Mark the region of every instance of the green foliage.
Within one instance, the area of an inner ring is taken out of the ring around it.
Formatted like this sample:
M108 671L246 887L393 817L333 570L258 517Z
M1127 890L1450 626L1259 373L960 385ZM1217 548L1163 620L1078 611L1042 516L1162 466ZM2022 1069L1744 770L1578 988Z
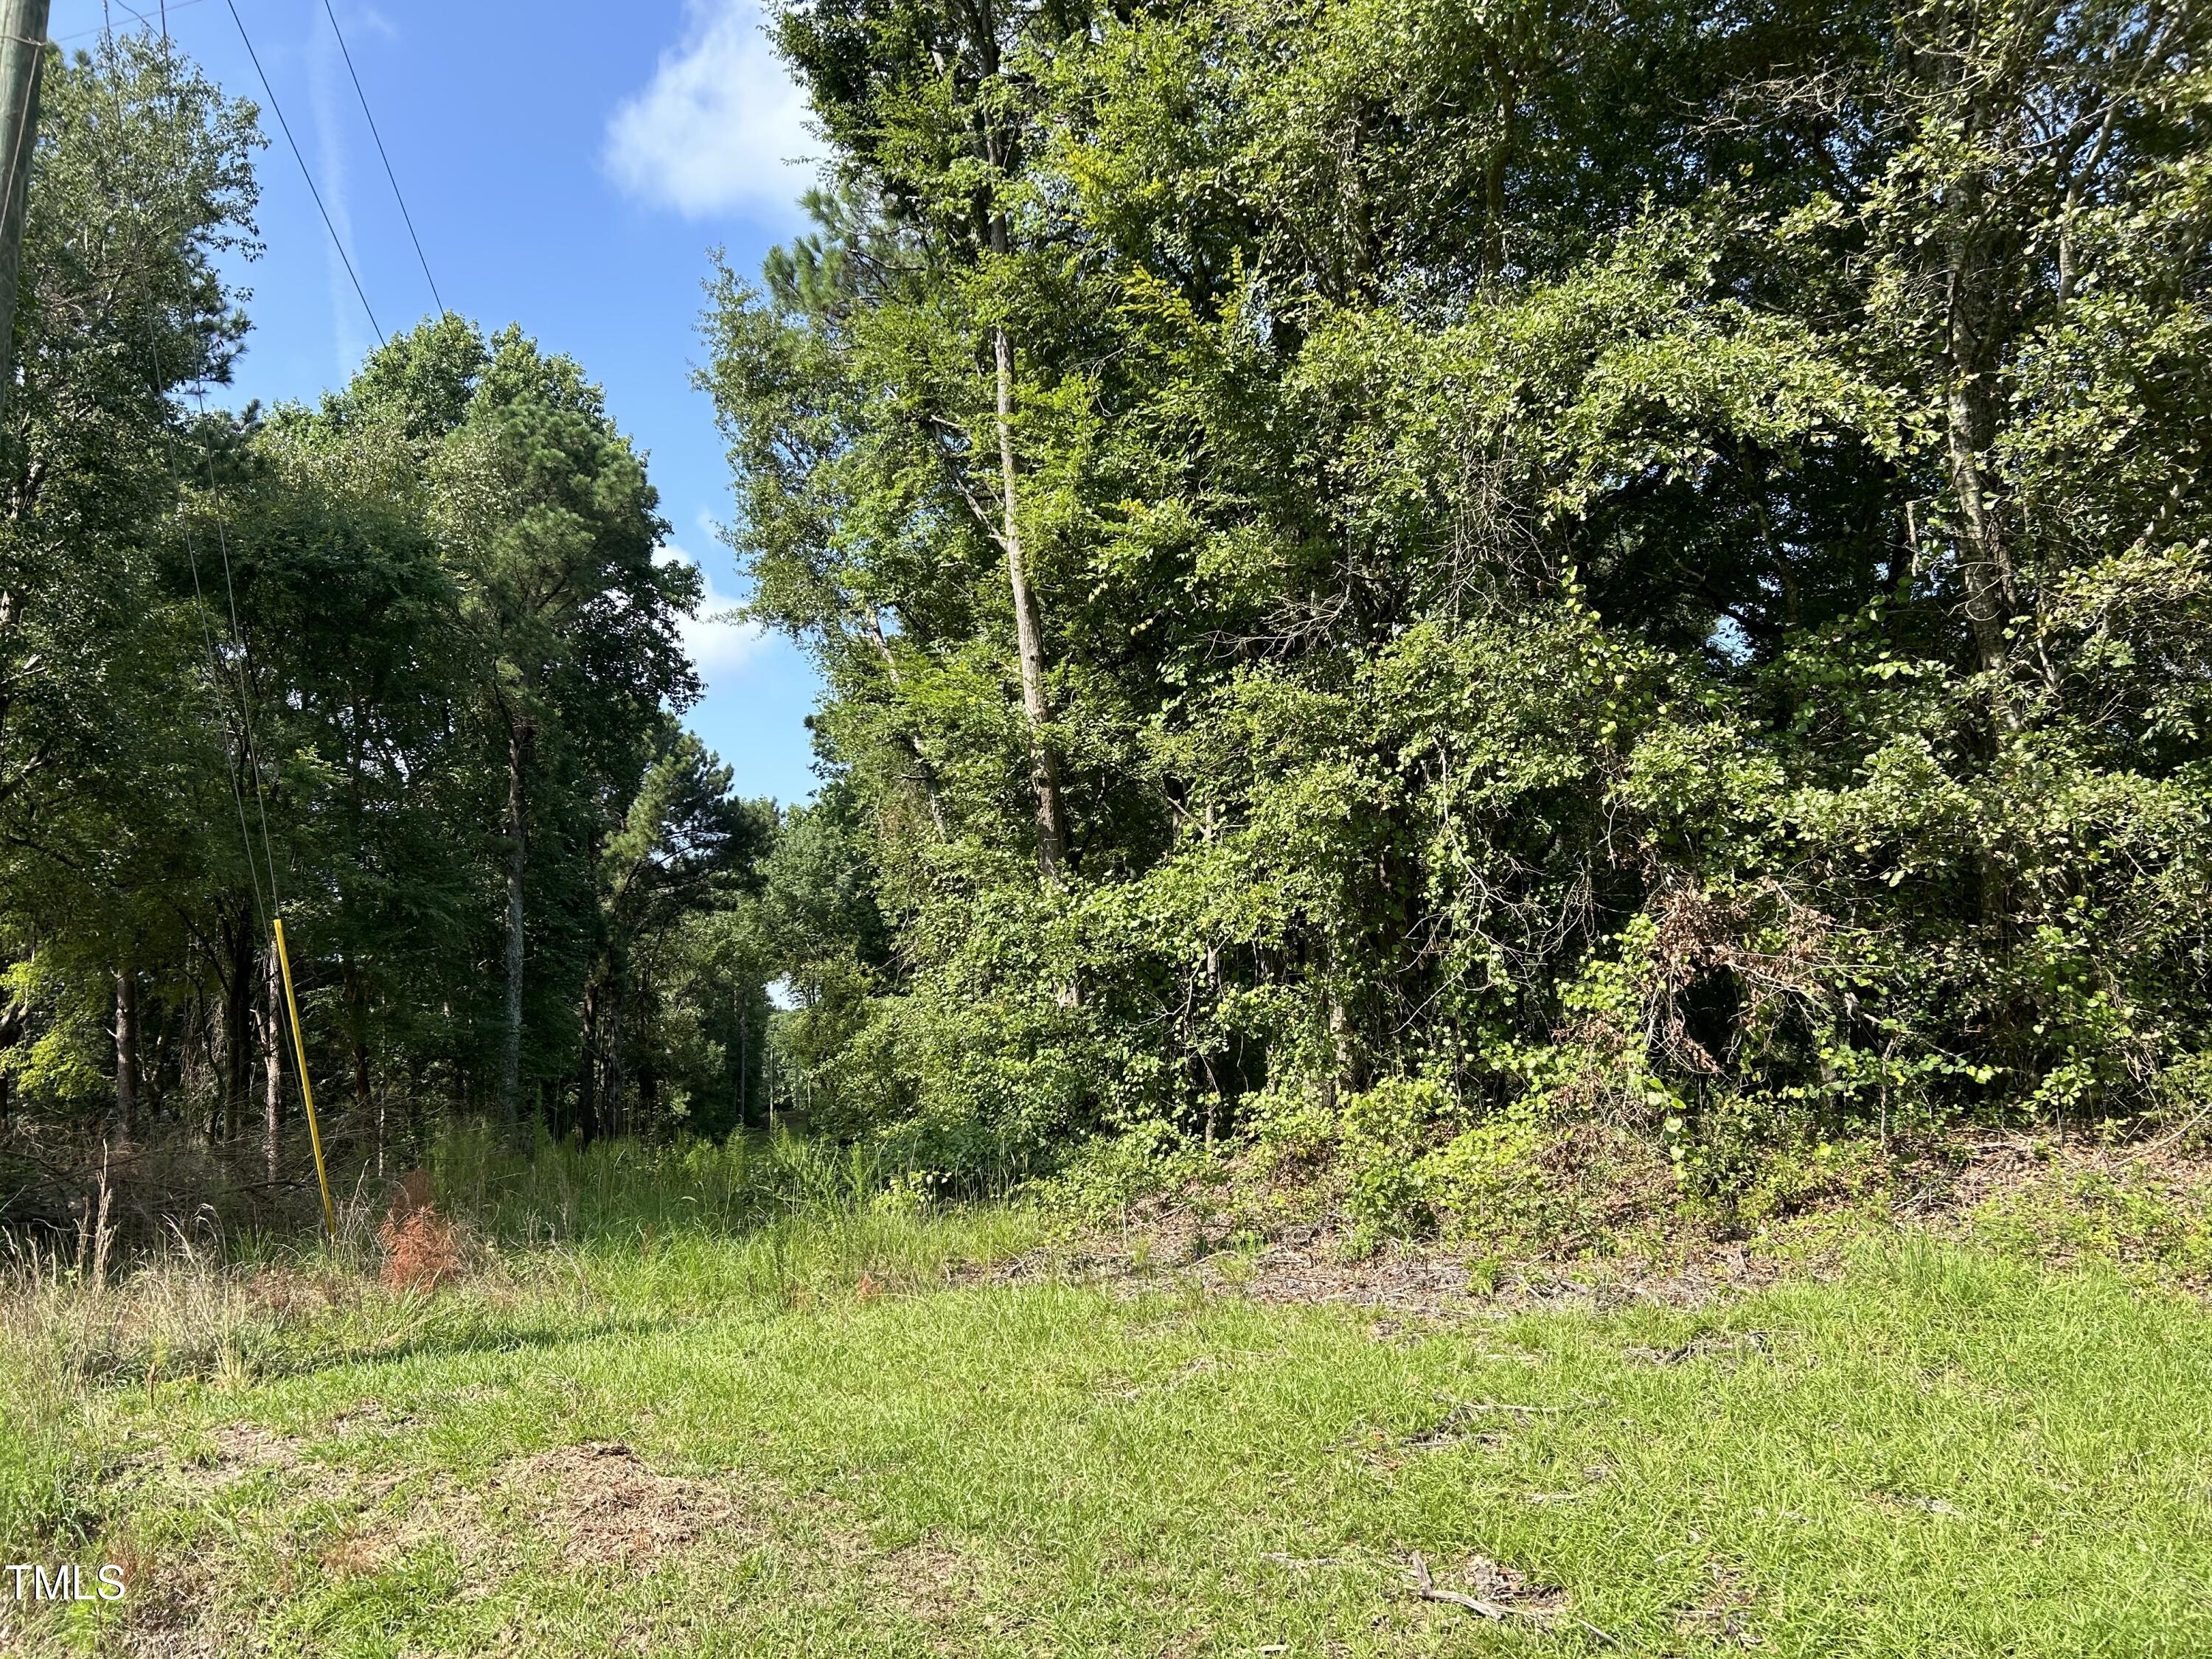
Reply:
M697 570L670 555L645 465L581 368L512 326L491 334L451 313L390 340L317 407L210 409L246 327L222 262L253 251L255 112L226 100L167 40L144 30L46 68L16 333L21 373L0 440L0 1126L134 1143L149 1132L201 1141L228 1162L256 1127L268 1182L289 1162L299 1097L270 954L273 915L283 914L318 1091L334 1145L382 1164L434 1141L440 1115L499 1109L562 1134L728 1128L758 1111L775 964L744 914L775 829L772 807L735 799L731 774L677 725L699 689L678 631L702 592ZM3 1200L9 1218L52 1222L61 1198L42 1177Z
M1201 1137L1260 1121L1351 1161L1349 1202L1365 1226L1431 1226L1573 1121L1661 1146L1687 1197L1723 1214L1766 1214L1859 1178L1828 1173L1856 1129L1915 1136L1964 1117L2120 1118L2162 1108L2212 1049L2212 805L2204 736L2208 510L2190 434L2212 410L2204 371L2203 20L2127 4L2066 12L1662 7L1507 11L1358 0L1274 10L1199 0L1135 15L896 4L788 9L776 27L832 149L815 231L771 258L759 289L724 272L706 330L758 616L815 650L830 687L817 723L848 872L866 872L869 975L841 989L814 1051L845 1122L984 1123L1039 1145L1152 1123ZM1038 767L1051 762L1072 830L1056 865ZM1018 543L1042 623L1033 653L1006 567Z
M2 1078L38 1113L80 1121L108 1081L228 1140L279 1079L260 914L284 892L319 1051L362 1125L431 1103L557 1138L728 1132L780 1114L957 1188L1048 1173L1099 1132L1211 1149L1247 1133L1286 1164L1327 1164L1362 1236L1474 1227L1597 1237L1595 1162L1657 1160L1680 1200L1732 1226L1865 1186L1853 1146L2006 1119L2122 1124L2194 1108L2212 1050L2212 511L2197 456L2212 407L2203 15L2124 1L2067 9L1669 3L1480 9L1443 0L1181 1L1144 10L821 0L770 20L830 148L808 234L713 289L701 376L729 447L751 617L804 642L822 667L818 799L796 810L754 802L675 723L697 687L678 633L701 583L671 556L645 465L577 363L450 316L392 341L319 406L185 418L178 398L223 370L243 329L218 260L251 245L252 118L148 37L56 69L34 185L0 561Z

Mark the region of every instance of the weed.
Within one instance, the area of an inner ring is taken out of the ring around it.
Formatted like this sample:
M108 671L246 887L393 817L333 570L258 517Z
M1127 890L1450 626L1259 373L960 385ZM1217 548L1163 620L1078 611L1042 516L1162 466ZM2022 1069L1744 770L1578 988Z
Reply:
M459 1279L464 1261L458 1229L426 1202L388 1220L378 1234L386 1253L380 1279L386 1288L396 1291L436 1291Z

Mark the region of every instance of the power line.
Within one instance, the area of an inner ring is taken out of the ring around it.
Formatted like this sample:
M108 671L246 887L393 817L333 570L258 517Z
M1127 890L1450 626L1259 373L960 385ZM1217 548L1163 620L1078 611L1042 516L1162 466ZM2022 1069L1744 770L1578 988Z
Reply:
M385 343L385 336L358 276L278 103L234 0L225 0L268 100L324 221L334 246L378 337L380 346Z
M52 37L52 44L64 45L71 41L108 32L108 26L104 24L76 31L66 35ZM164 0L161 9L164 21L168 11L179 10L201 3L201 0ZM125 3L123 9L130 11L143 22L149 21Z
M322 1196L326 1226L335 1242L336 1224L322 1144L315 1113L307 1057L281 914L282 903L252 727L250 665L244 632L239 627L234 583L211 446L204 446L211 497L219 504L215 526L222 563L232 638L240 653L240 728L244 764L251 769L261 822L263 858L269 882L269 904L264 918L273 929L276 966L281 969L285 1006L292 1029L297 1078ZM176 459L173 405L163 383L158 334L152 311L147 313L149 390L159 411L172 489L176 494L204 638L209 648L211 684L219 687L220 672L198 560ZM239 817L254 905L261 905L260 875L255 868L237 766L226 765ZM112 29L106 32L106 52L118 115L117 131L124 128L122 95L111 74L116 61ZM267 1145L272 1177L276 1174L276 1147L274 1099ZM206 422L204 378L194 386L203 426ZM230 982L229 993L234 1001L248 994L242 977ZM275 984L270 986L270 1023L276 1024ZM270 1058L272 1082L282 1066L273 1047ZM163 43L168 42L164 3Z
M240 651L239 673L245 757L252 781L260 826L264 860L267 869L272 915L282 904L262 779L263 766L252 726L250 651L238 615L232 566L223 514L219 507L214 518L231 635ZM221 497L211 447L202 450L211 496L219 502ZM205 386L202 382L195 386L194 395L203 424L206 421Z
M336 37L393 192L441 315L447 312L388 156L330 0L324 0L324 8Z
M251 736L251 715L245 663L240 658L240 742L236 763L226 753L226 769L237 811L255 909L263 921L274 913L274 903L264 908L259 866L255 863L239 771L252 769L258 800L263 810L263 855L269 866L272 896L275 887L275 867L267 830L265 804L261 800L258 768ZM222 677L220 658L208 617L209 605L203 586L191 523L182 500L183 486L176 460L174 438L164 420L165 447L173 488L179 497L179 511L192 579L195 599L210 663L211 688L220 702ZM149 319L149 353L153 356L155 390L160 396L158 347L154 343ZM225 563L226 592L230 588L227 556ZM235 626L234 597L230 605Z
M153 27L152 21L129 3L129 0L114 0L114 3L119 5L145 28L150 31ZM103 21L102 32L112 46L113 34L111 9L107 0L103 0Z
M232 569L211 450L204 452L211 499L216 502L216 529L221 554L230 641L238 652L240 740L235 764L226 753L226 769L240 825L253 905L264 922L274 916L281 901L252 720L250 655L238 615ZM147 315L149 391L162 409L163 449L173 489L179 497L179 511L203 635L209 658L211 685L220 704L222 673L220 655L211 629L191 520L182 499L182 480L177 463L175 432L167 416L169 399L162 386L159 339L151 311ZM252 777L261 830L261 864L257 866L239 774L242 769ZM103 40L111 65L114 60L114 38L109 6L103 1ZM118 135L125 125L120 88L111 82ZM196 389L202 422L205 422L204 384ZM262 869L266 868L269 896L264 908ZM143 24L148 21L125 0L118 2Z
M446 310L441 293L427 259L427 256L400 186L368 100L342 29L330 0L324 0L324 9L330 22L368 125L394 196L439 313L442 314ZM149 31L155 27L155 20L130 3L130 0L113 0ZM160 24L162 39L167 39L167 13L172 9L167 0L162 0L160 8ZM284 125L284 118L264 74L262 82L281 125ZM86 30L57 40L56 44L88 34L108 32L105 27ZM365 310L370 309L358 277L355 276L355 285L362 300ZM176 10L198 3L201 0L175 0ZM246 41L250 56L253 56L253 49L249 38ZM260 75L260 65L256 56L253 65ZM235 5L230 7L234 21L238 16ZM324 215L327 227L331 222L326 211ZM354 276L352 267L347 260L349 275ZM307 180L312 192L315 188L311 178ZM373 310L369 310L372 324L376 324ZM296 160L300 155L295 143L293 147ZM317 200L319 210L323 205L318 191ZM289 143L292 139L287 125L286 136ZM240 26L242 40L246 35L241 21ZM337 234L332 227L331 234L335 241ZM346 258L342 246L340 252L342 259ZM303 173L307 170L303 161L301 165Z

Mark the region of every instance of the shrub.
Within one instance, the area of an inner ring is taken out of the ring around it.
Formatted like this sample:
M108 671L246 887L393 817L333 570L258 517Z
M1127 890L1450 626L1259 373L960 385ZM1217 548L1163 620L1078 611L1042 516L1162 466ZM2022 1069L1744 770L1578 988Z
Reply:
M428 1172L418 1169L404 1178L396 1190L390 1212L377 1235L386 1254L380 1277L386 1287L397 1291L434 1291L458 1280L464 1261L459 1228L437 1212L431 1200Z

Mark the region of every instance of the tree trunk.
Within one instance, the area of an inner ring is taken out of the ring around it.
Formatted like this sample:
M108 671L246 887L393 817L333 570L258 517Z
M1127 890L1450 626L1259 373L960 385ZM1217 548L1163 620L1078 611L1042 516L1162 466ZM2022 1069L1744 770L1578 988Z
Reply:
M1946 270L1945 402L1947 459L1958 514L1955 538L1975 669L1991 678L1988 691L1989 746L1993 758L2018 722L2004 675L2012 660L2008 633L2017 614L2016 593L2004 520L2002 483L1989 465L2002 411L2000 380L2005 344L2020 321L2003 289L1999 264L1982 223L1990 191L1988 180L1969 175L1951 185L1955 228L1943 245ZM1977 904L1982 921L2003 942L2012 938L2014 896L2004 864L1994 848L1984 847L1975 854ZM1976 110L1967 117L1970 130L1982 127L1983 115Z
M940 840L950 840L949 828L935 772L919 741L911 732L901 732L899 739L916 763L916 778L922 785L932 818ZM895 654L891 652L877 614L872 608L866 615L867 631L895 691L902 689L902 681Z
M142 1010L139 1046L141 1054L140 1099L142 1121L149 1127L160 1122L167 1097L173 1072L179 1087L182 1087L184 1070L182 1046L176 1026L163 1016L158 1002L153 1011L150 1037L147 1031L147 1017Z
M600 1048L601 1091L599 1105L603 1133L619 1136L628 1130L625 1095L627 1085L623 1063L623 999L619 977L610 980L605 989L604 1036Z
M1030 733L1031 782L1036 799L1040 870L1048 881L1058 882L1066 859L1067 831L1056 755L1046 729L1051 718L1045 687L1045 666L1039 609L1027 575L1018 517L1018 470L1012 438L1013 371L1011 343L1003 325L994 328L996 374L997 431L1000 453L1003 500L1001 538L1006 554L1015 618L1024 709ZM994 222L994 240L1004 242L1003 220Z
M20 1008L11 999L0 1006L0 1052L15 1046L22 1033L23 1018ZM11 1103L11 1075L6 1069L0 1069L0 1131L4 1131L8 1124Z
M595 973L586 981L582 1008L582 1036L578 1072L575 1123L580 1141L588 1146L600 1133L598 1069L599 1030L600 1017L600 979Z
M374 1103L373 1077L367 1042L368 999L365 986L349 956L340 960L349 1012L348 1032L351 1054L352 1083L356 1109L364 1122L371 1116Z
M1949 471L1960 511L1959 538L1966 605L1979 672L2001 672L2008 662L2007 631L2015 615L2014 582L2003 529L1999 486L1989 471L1985 459L1996 436L1999 347L1991 282L1983 254L1964 245L1954 253L1948 333L1946 405Z
M505 1003L500 1065L498 1105L501 1133L509 1146L520 1151L522 1141L519 1107L520 1062L522 1030L525 938L524 882L526 866L527 839L525 789L526 772L535 731L529 720L510 717L508 723L508 832L507 908L505 947Z
M997 434L1001 470L1002 514L1000 538L1006 555L1015 617L1024 708L1030 735L1031 783L1036 799L1040 872L1048 882L1058 883L1066 860L1068 835L1057 758L1047 731L1049 720L1040 613L1027 574L1018 513L1018 469L1013 437L1014 370L1012 342L1002 321L993 325ZM1007 180L1018 170L1018 146L1011 136L1002 135L979 106L971 138L987 167ZM980 74L987 82L996 79L1001 69L995 21L988 4L981 4L968 17ZM1011 234L1006 213L992 201L997 186L978 190L975 198L982 231L993 254L1004 260L1011 252Z
M404 1124L407 1138L408 1162L420 1163L426 1136L428 1087L424 1063L420 1055L411 1055L408 1063L408 1082L404 1097L405 1101Z
M1325 1022L1328 1042L1328 1057L1321 1087L1322 1106L1327 1112L1334 1110L1345 1095L1356 1092L1358 1085L1352 1040L1352 1018L1340 976L1340 959L1333 939L1323 939L1318 954L1318 963L1324 987Z
M116 1068L115 1078L117 1114L123 1139L129 1142L137 1127L142 1084L138 975L135 968L126 967L117 974L113 1036Z
M224 926L223 1072L221 1133L225 1144L234 1142L240 1134L249 1084L253 963L250 915L243 915Z
M261 1037L264 1073L264 1154L267 1178L273 1182L280 1173L280 1133L283 1103L283 1073L282 988L280 966L273 948L263 953L264 997L261 1006Z

